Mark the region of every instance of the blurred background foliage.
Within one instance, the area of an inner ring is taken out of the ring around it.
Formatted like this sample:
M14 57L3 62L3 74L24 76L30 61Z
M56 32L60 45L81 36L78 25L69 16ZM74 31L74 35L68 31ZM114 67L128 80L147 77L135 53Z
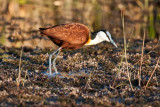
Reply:
M102 29L105 29L111 32L112 35L114 35L115 39L122 38L122 30L121 11L124 10L125 20L125 32L128 38L131 36L131 32L133 31L133 38L137 39L141 39L143 35L144 29L146 29L146 39L151 40L158 40L160 33L160 0L0 0L0 43L8 47L19 47L24 46L33 48L38 47L42 48L49 47L53 47L54 44L47 39L45 39L40 36L38 31L39 27L46 27L61 24L73 22L77 22L82 23L88 26L92 32Z

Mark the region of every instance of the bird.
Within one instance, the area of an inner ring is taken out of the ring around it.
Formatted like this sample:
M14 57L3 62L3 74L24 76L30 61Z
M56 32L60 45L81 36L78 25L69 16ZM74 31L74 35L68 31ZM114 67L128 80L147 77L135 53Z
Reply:
M117 48L117 46L115 42L113 40L110 33L106 30L100 30L96 32L91 32L87 26L83 24L75 22L71 22L73 23L69 23L57 25L49 27L43 28L39 28L40 34L41 36L48 37L52 42L58 46L60 47L55 51L49 55L49 69L48 67L49 73L46 73L46 75L50 76L61 75L57 70L55 60L56 62L57 57L63 48L64 49L69 49L73 50L74 49L78 49L85 45L95 45L104 41L110 42L112 44ZM52 56L56 54L57 52L57 54L53 60L52 64L51 62ZM52 71L52 67L51 67L52 65L55 72L53 74Z

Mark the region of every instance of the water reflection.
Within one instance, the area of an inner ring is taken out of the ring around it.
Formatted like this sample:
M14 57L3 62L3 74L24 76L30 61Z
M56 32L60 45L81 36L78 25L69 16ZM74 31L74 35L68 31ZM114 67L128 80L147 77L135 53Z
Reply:
M159 38L159 33L157 29L160 25L159 18L154 19L154 14L153 10L159 10L158 3L151 1L148 5L140 1L138 2L134 0L127 1L125 0L80 0L81 1L73 0L16 0L0 0L0 6L1 4L0 11L1 12L0 19L0 43L8 47L19 47L24 46L34 48L38 46L42 48L49 47L55 47L55 45L49 40L40 36L38 31L39 27L44 27L51 26L64 23L75 22L79 22L84 24L88 26L91 31L96 31L102 29L106 29L110 31L114 37L119 38L117 37L122 37L122 27L120 14L120 10L125 10L126 35L131 36L131 33L135 28L133 37L140 37L142 34L142 30L144 29L144 25L148 32L146 36L154 38L157 35ZM149 12L149 15L143 13L145 12ZM160 16L156 11L157 17ZM148 16L149 18L151 20L148 20ZM155 24L156 22L156 28ZM144 4L144 9L143 7Z

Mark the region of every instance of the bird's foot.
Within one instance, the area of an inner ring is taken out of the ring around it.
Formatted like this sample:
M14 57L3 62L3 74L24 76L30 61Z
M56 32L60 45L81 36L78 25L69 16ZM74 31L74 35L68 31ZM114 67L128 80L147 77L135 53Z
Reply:
M52 77L59 76L61 77L61 73L57 72L53 73L52 74L50 73L43 73L46 75L50 78Z

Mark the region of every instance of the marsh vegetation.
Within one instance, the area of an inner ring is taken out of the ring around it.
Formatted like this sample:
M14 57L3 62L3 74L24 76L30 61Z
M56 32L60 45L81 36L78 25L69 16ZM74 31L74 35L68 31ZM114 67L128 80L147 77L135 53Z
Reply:
M0 0L0 106L58 106L123 106L143 106L141 107L152 106L156 107L160 106L160 45L159 40L160 30L160 2L155 0L74 0ZM119 49L116 49L108 43L104 42L95 46L85 46L77 50L63 50L58 57L56 62L58 71L63 75L50 78L43 74L48 70L48 55L58 47L47 38L41 37L38 31L39 27L46 27L71 22L77 22L82 23L88 26L92 32L102 29L108 30L112 35Z

